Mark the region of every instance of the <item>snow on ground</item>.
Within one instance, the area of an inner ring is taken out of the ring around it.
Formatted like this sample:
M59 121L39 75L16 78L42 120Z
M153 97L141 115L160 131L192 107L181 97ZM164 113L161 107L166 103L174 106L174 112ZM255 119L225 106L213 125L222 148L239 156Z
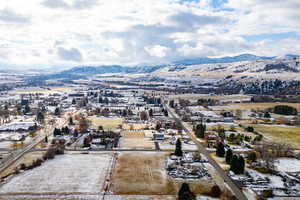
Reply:
M276 160L279 162L275 162L275 166L276 166L278 171L289 172L300 172L300 160L293 158L280 158Z
M63 193L99 193L101 190L105 180L105 177L110 166L112 158L113 158L111 154L94 154L92 155L71 154L67 155L56 156L55 159L47 161L35 169L26 171L14 177L7 183L0 187L0 194L11 193L54 193L58 194Z

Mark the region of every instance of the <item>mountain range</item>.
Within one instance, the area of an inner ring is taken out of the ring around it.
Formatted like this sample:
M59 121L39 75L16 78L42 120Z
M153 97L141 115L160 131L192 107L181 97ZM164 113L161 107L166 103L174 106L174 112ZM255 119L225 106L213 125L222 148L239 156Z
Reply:
M112 65L90 66L78 66L61 72L61 73L68 74L95 74L116 73L150 73L162 68L166 67L175 66L181 66L198 65L202 64L225 63L229 63L245 61L264 60L270 60L276 58L274 57L270 57L258 56L250 54L241 54L241 55L230 57L213 58L203 57L199 58L187 59L176 61L168 64L162 65L153 65L131 66Z

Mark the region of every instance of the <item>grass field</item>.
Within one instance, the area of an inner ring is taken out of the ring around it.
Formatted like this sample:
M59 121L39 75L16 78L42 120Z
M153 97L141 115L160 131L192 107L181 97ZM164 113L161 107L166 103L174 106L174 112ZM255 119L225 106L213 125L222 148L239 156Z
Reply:
M17 89L10 92L11 93L16 94L20 94L41 93L46 94L55 93L59 93L72 92L73 90L73 88L69 87L49 87L45 88L37 87L29 87L27 88Z
M275 142L286 143L292 145L296 148L300 148L300 127L294 127L296 126L291 127L287 126L281 126L263 125L250 125L252 126L256 129L255 130L259 132L268 138L272 139Z
M250 96L244 95L231 95L213 96L208 95L190 94L185 94L183 95L169 95L168 98L171 99L187 99L191 100L206 99L223 100L236 100L248 98L252 98Z
M176 195L182 183L184 182L188 183L192 191L196 194L203 194L208 193L213 185L217 183L223 185L222 179L217 175L213 169L214 168L207 163L207 167L214 178L215 179L209 179L205 177L199 180L183 179L173 179L167 175L165 168L165 161L167 154L165 153L154 153L147 152L143 153L123 153L119 155L113 175L113 179L112 190L115 194L130 195Z
M124 121L120 118L114 118L98 117L89 117L88 119L91 121L92 125L92 127L97 129L99 126L103 126L103 128L107 130L110 129L114 129L119 127L123 122Z
M229 104L225 106L216 106L213 108L218 108L218 110L252 110L250 109L259 110L264 110L268 108L272 108L277 105L288 105L294 107L299 111L300 111L300 104L298 103L285 103L276 102L272 103L239 103Z
M150 195L169 194L171 193L173 189L171 180L169 180L164 167L165 154L161 153L123 153L119 155L113 176L113 192L117 194L146 194Z
M0 187L0 196L3 194L24 194L28 195L33 194L84 194L98 194L102 191L106 176L111 166L112 155L110 154L85 155L77 154L68 154L56 156L55 159L47 161L40 166L17 175L8 182Z

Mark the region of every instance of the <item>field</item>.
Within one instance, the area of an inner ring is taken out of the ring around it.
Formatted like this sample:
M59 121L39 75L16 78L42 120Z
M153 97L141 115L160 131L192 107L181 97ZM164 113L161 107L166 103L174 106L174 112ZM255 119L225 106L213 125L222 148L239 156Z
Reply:
M292 145L297 148L298 147L299 149L300 145L300 127L298 127L292 126L294 127L286 126L281 126L263 125L250 125L254 127L256 131L260 132L262 134L266 137L271 139L275 142L286 143Z
M251 96L243 95L231 95L213 96L208 95L194 94L186 94L182 95L169 95L169 99L187 99L191 100L206 99L223 100L230 100L235 101L233 100L247 99L251 98Z
M165 154L161 153L122 153L118 157L113 177L113 192L117 194L146 194L150 195L169 194L173 191L172 182L168 178L164 166Z
M285 103L275 102L273 103L237 103L229 104L225 106L217 106L211 107L215 110L251 110L251 109L258 110L264 110L268 108L272 108L277 105L288 105L294 107L299 111L300 111L300 104L298 103Z
M105 180L106 175L110 167L112 156L111 154L95 154L91 155L71 154L66 155L56 156L55 159L47 161L39 167L24 172L14 177L7 183L0 187L0 194L19 194L30 195L41 194L46 195L57 194L55 195L64 194L99 194L102 190Z
M25 154L22 158L17 161L5 170L0 174L0 177L4 177L14 172L15 168L21 164L22 163L26 164L24 165L29 165L35 160L39 158L42 158L43 154L43 152L33 152Z
M183 182L187 182L190 186L191 190L196 194L204 194L209 192L213 184L220 184L222 189L223 182L221 178L217 175L212 167L208 163L206 166L214 178L215 179L210 179L206 177L199 180L193 180L173 179L168 176L165 167L165 161L167 154L165 153L153 153L147 152L138 154L133 152L134 153L123 153L119 155L113 175L112 193L119 195L176 195L180 187Z
M121 133L122 137L120 141L120 145L122 148L139 149L154 149L154 143L150 137L145 137L145 133L142 131L124 131Z
M92 127L97 129L99 126L103 126L103 128L107 130L110 129L114 129L118 128L122 123L124 121L120 118L114 118L98 117L89 117L88 119L91 121L92 125Z
M10 93L15 94L22 94L39 93L47 94L58 93L64 93L69 92L70 94L73 90L73 88L71 87L49 87L45 88L37 87L29 87L27 88L17 89L10 92Z

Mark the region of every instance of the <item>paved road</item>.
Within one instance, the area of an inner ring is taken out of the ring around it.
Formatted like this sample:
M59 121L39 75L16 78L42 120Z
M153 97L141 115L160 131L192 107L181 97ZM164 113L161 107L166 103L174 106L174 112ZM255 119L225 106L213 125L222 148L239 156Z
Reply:
M209 162L215 169L219 174L224 181L230 188L235 196L240 200L247 200L247 198L244 194L235 184L232 180L219 165L211 156L209 151L207 151L205 147L200 143L194 134L193 131L188 128L186 124L182 123L182 121L177 114L172 111L167 104L164 103L164 107L168 110L169 114L170 115L178 121L182 126L184 131L187 132L193 141L197 146L200 152L206 157Z
M30 144L22 149L18 150L14 152L8 157L3 159L1 164L0 167L0 173L2 172L18 160L22 157L27 153L31 151L33 148L39 144L44 141L45 137L50 135L52 134L55 127L63 127L68 121L67 117L67 113L62 117L65 119L61 120L61 119L58 121L53 125L47 125L42 129L41 129L36 137L32 140L31 144Z

